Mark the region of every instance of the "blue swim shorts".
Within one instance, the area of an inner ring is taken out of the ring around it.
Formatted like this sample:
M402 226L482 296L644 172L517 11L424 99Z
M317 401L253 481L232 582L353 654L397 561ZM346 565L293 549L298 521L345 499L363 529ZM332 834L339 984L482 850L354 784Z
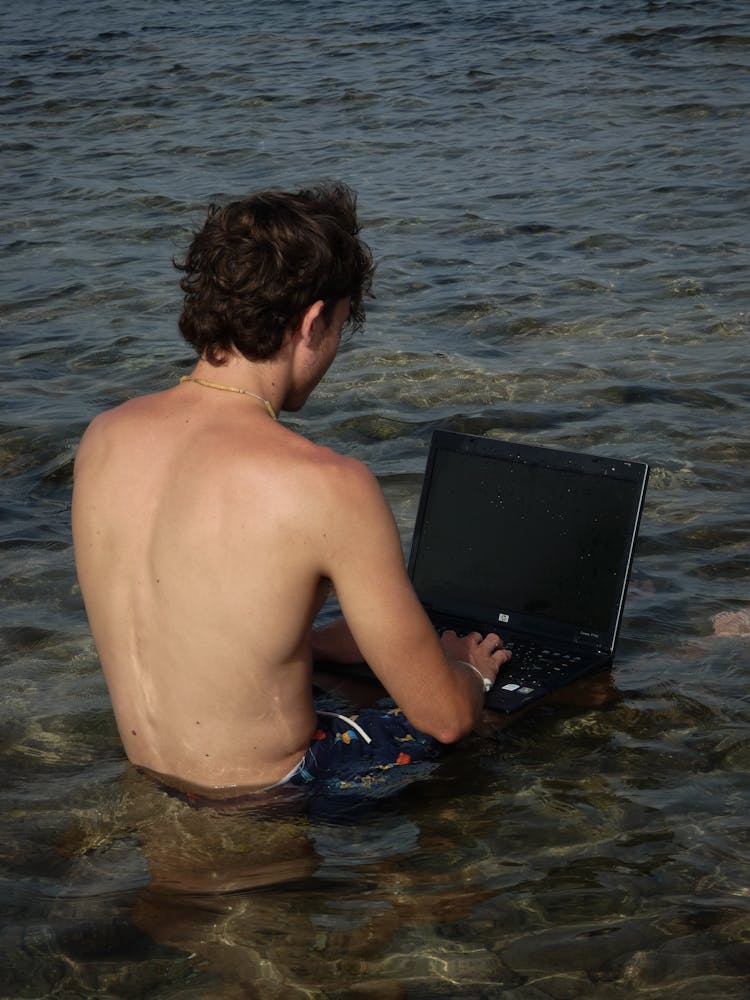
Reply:
M302 761L283 784L299 787L325 788L329 790L364 790L385 782L391 783L394 769L406 767L402 777L414 778L413 765L423 765L438 759L443 748L438 741L414 728L398 707L365 709L352 716L318 710L316 731Z
M396 793L404 786L428 776L445 749L443 744L413 727L399 708L393 706L368 708L350 716L322 709L320 701L339 708L331 699L320 698L317 709L317 726L308 749L299 763L286 777L266 788L220 799L213 799L195 791L175 788L147 769L137 768L172 797L179 798L195 808L208 807L218 810L244 808L276 810L287 803L296 808L300 795L309 800L309 811L335 819L340 810L350 810L353 802L365 804Z

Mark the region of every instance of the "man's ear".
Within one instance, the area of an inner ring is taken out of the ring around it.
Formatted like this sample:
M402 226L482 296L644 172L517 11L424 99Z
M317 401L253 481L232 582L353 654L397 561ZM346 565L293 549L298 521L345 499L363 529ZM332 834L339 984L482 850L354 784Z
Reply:
M325 321L323 315L325 304L323 300L318 300L308 306L303 315L298 328L300 339L312 346L316 344L325 327Z

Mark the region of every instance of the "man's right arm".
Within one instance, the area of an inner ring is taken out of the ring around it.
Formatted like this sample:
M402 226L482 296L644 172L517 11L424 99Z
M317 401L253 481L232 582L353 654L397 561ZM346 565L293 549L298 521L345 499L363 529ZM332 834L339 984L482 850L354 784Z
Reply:
M501 664L509 658L496 635L484 641L480 636L452 637L449 658L421 606L406 573L400 541L393 517L376 479L360 462L340 458L331 486L323 548L321 574L332 579L345 620L356 648L415 727L446 743L453 742L473 729L480 718L484 699L483 677L493 681Z

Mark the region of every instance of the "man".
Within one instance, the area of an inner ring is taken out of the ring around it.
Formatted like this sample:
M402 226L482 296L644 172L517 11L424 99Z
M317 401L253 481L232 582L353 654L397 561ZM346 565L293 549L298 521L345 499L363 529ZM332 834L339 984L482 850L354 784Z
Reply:
M386 765L418 759L433 743L452 743L473 729L482 709L485 679L492 681L508 655L497 636L436 636L408 581L396 527L376 479L362 464L307 441L275 420L279 411L299 411L336 356L343 327L360 324L373 268L369 250L359 239L354 194L340 184L292 194L270 191L210 211L205 226L195 237L182 264L185 301L179 329L200 356L193 373L165 391L132 400L96 418L85 433L76 459L73 522L77 568L86 608L126 753L133 763L169 785L211 798L239 796L286 782L313 781L333 768L330 747L342 750L355 741ZM311 679L313 658L367 661L401 711L330 720L315 713ZM332 583L344 618L316 631L311 626Z

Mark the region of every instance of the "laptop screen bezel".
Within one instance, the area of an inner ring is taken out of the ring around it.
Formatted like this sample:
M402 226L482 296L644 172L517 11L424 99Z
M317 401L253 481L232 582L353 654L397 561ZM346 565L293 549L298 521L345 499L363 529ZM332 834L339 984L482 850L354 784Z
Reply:
M607 476L632 483L636 498L625 533L615 589L616 593L609 615L609 626L603 631L593 631L574 623L553 620L537 615L529 615L483 602L440 598L433 594L417 593L428 614L435 620L443 621L454 618L498 631L530 634L576 648L594 649L611 655L614 651L620 626L650 468L644 463L602 456L437 429L432 435L408 561L408 574L413 583L428 505L430 486L441 451L446 451L477 455L490 458L575 472L585 476Z

